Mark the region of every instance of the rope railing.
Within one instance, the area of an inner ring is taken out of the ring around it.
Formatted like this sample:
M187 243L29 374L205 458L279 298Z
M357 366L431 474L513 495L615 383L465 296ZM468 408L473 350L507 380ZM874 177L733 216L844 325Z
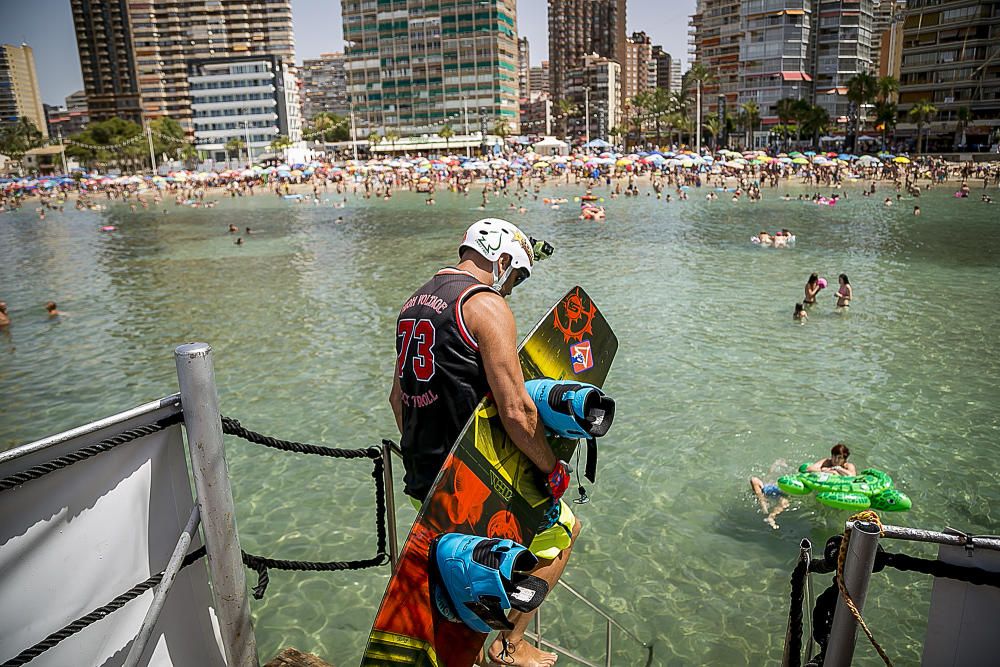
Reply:
M844 542L841 534L830 538L825 546L823 558L810 561L807 568L803 560L797 563L791 577L789 622L793 630L789 638L789 667L798 667L801 663L802 628L802 613L806 580L809 574L834 574L830 585L817 597L813 613L813 623L810 630L821 650L806 663L806 667L821 667L824 662L836 605L841 594L840 575L838 565ZM879 544L872 572L880 572L889 567L900 571L913 572L978 585L1000 588L1000 573L969 566L964 566L933 559L919 558L902 553L888 552Z
M383 451L379 446L360 449L342 449L279 439L247 429L236 419L221 416L223 433L235 436L252 443L287 452L352 460L365 458L372 461L376 503L375 516L377 543L375 556L369 558L341 561L307 561L278 559L241 552L243 564L258 574L257 584L253 589L254 599L263 599L269 580L268 570L329 572L366 569L386 565L389 561L387 531L387 511ZM183 421L183 413L178 413L152 423L127 430L87 447L0 479L0 492L16 488L24 484L167 428ZM0 667L16 667L26 664L46 651L124 606L147 591L157 587L165 574L161 571L116 597L110 602L81 617L5 662ZM182 568L195 562L207 553L204 546L187 555L183 561Z

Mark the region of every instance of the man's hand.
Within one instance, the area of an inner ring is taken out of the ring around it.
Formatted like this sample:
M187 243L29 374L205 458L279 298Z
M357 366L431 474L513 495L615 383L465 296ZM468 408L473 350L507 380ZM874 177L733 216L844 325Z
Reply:
M572 471L564 461L558 460L553 470L546 476L546 483L547 489L551 497L556 501L560 500L569 486L570 482L570 475Z

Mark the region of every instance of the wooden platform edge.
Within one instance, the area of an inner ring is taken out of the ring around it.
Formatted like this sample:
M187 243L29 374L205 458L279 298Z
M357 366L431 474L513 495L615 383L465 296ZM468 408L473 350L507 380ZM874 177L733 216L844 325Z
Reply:
M333 665L312 654L302 652L294 648L290 647L284 649L274 658L263 666L266 667L333 667Z

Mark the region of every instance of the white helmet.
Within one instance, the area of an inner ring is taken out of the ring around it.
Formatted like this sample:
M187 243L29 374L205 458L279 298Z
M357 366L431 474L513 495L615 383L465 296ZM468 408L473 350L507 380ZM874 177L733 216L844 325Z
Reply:
M529 239L523 232L510 222L497 218L486 218L478 221L469 227L459 248L459 253L466 247L474 250L493 263L493 287L498 290L508 279L511 273L516 270L522 271L523 278L530 276L534 255ZM511 257L511 265L500 276L498 261L504 253Z

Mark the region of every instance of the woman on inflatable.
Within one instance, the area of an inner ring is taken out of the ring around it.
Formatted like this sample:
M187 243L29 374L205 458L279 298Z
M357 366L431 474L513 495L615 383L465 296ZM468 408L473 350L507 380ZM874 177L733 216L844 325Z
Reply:
M853 476L857 475L856 467L847 460L850 455L850 451L848 447L842 443L837 443L831 450L830 456L815 462L807 467L806 472L822 472L847 476Z

